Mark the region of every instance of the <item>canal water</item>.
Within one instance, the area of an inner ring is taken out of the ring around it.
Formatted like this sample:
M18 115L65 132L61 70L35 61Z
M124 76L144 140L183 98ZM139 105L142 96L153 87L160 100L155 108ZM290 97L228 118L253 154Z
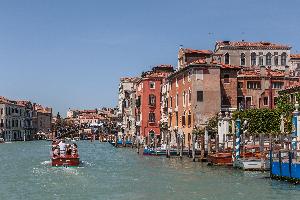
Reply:
M160 200L205 199L209 200L238 199L248 200L259 199L279 199L300 200L300 187L288 183L271 180L267 177L269 173L245 172L224 167L210 167L203 163L194 163L187 159L182 160L174 158L169 159L162 157L150 157L138 155L134 150L122 148L117 149L107 143L83 141L78 142L82 165L77 168L58 168L50 166L50 143L45 141L35 141L31 142L18 142L7 144L0 144L0 200L27 200L70 199L74 200L81 199L119 200L124 199Z

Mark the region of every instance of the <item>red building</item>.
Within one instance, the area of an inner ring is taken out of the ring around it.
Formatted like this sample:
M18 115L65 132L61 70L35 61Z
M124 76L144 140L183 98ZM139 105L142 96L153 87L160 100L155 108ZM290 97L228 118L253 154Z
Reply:
M155 135L159 138L160 136L160 123L161 115L160 111L161 87L163 80L170 74L174 71L172 65L161 65L156 67L155 67L150 71L143 73L142 74L140 79L137 83L137 90L136 95L137 99L136 104L136 131L138 136L141 136L142 139L145 139L145 144L150 144L150 139L153 139Z

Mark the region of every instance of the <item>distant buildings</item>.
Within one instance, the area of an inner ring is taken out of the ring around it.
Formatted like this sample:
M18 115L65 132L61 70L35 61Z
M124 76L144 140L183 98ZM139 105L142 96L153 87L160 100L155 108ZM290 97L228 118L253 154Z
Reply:
M267 42L225 41L220 41L215 44L215 50L199 50L184 48L180 48L178 54L178 65L175 71L170 67L162 66L154 67L152 71L144 73L138 78L131 78L121 79L119 90L119 112L124 130L124 135L128 132L140 136L144 139L145 144L150 144L154 136L159 139L161 143L165 143L167 134L171 135L171 144L175 146L178 136L182 136L185 146L188 146L193 130L197 128L204 129L207 125L208 120L217 115L221 116L240 109L257 108L275 108L278 91L299 84L300 68L300 55L290 53L291 47L287 45ZM135 113L130 112L136 107Z
M37 114L44 111L37 110L33 104L29 101L18 101L10 100L4 97L0 97L0 136L6 141L26 140L30 140L34 138L39 130L44 131L49 133L51 126L51 119L52 115L49 116L49 120L44 119L43 115Z
M44 107L42 105L38 104L33 104L33 114L32 118L33 128L35 131L36 132L42 134L49 134L51 131L52 113L52 108Z

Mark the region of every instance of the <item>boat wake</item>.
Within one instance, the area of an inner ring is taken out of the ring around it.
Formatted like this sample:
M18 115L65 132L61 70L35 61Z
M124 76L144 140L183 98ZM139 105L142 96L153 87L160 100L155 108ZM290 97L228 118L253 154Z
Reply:
M80 166L83 167L87 166L90 167L94 165L94 163L91 163L87 161L81 161Z
M41 165L51 165L51 160L49 160L41 162Z

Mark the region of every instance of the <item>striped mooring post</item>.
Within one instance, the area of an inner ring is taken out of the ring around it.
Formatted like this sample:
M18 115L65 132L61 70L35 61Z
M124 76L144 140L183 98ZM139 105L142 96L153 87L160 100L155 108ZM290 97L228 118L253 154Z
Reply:
M236 135L235 150L235 160L239 159L240 157L240 143L241 127L241 120L238 118L236 121Z
M296 150L297 148L297 138L299 129L298 126L299 110L298 112L299 106L299 105L297 101L296 100L295 107L295 111L293 113L293 117L292 122L293 126L292 133L292 150Z

